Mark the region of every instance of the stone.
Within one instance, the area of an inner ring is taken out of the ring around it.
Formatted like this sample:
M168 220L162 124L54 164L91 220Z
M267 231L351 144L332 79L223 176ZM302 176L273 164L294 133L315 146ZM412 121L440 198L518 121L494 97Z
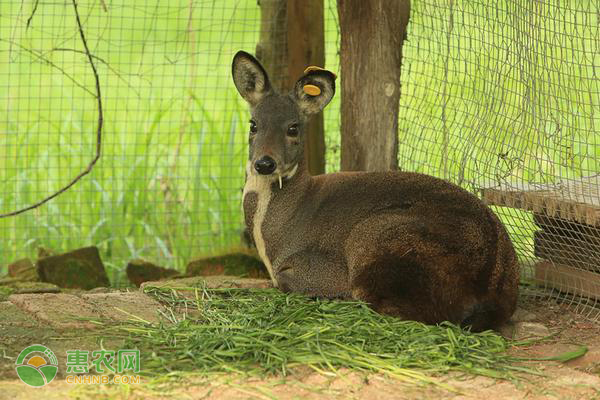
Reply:
M545 337L550 335L550 330L544 325L540 323L528 322L516 322L513 327L512 336L508 336L515 340L531 339L536 338L540 338Z
M14 289L14 294L42 293L60 293L60 288L56 285L51 283L43 282L32 282L29 281L25 282L17 282L10 286Z
M39 277L35 266L32 261L28 258L23 258L25 259L18 260L8 265L8 275L11 277L20 279L28 281L39 281Z
M149 281L155 281L180 275L180 273L174 269L164 268L147 261L139 259L135 259L128 263L126 269L127 276L131 283L138 287L144 282Z
M53 283L64 288L71 288L88 290L98 287L105 287L111 285L107 276L97 248L92 246L62 254L39 259L37 263L38 271L41 281Z
M9 298L8 297L14 293L14 290L9 287L4 286L0 286L0 302L5 301Z
M61 293L59 294L13 294L7 299L20 309L33 317L41 323L46 325L59 331L69 331L75 329L94 329L96 325L85 319L92 320L99 320L101 316L92 306L79 297L74 295Z
M218 275L235 276L242 276L252 278L269 278L268 272L264 265L259 259L254 256L240 252L236 252L223 255L196 259L187 264L186 275L191 276L214 276Z
M537 317L537 315L533 313L521 308L517 308L515 312L513 314L511 318L512 321L517 322L529 322L535 320Z
M86 292L86 293L92 294L95 293L110 293L114 291L116 291L119 289L114 289L107 287L97 287Z
M133 292L121 292L105 293L83 294L81 297L99 311L104 318L114 321L122 322L131 320L155 323L160 320L158 313L161 306L158 302L149 296L139 291Z
M50 337L58 337L58 333L51 328L42 324L26 312L20 309L12 303L8 301L0 301L0 377L7 378L18 379L15 370L15 360L21 350L34 343L47 343ZM1 395L0 398L6 398Z
M0 321L3 321L0 325L0 337L5 337L8 333L10 327L17 326L28 328L32 328L40 324L28 314L21 310L10 301L0 301Z
M0 301L6 301L10 295L15 294L38 293L56 293L60 292L60 288L53 284L44 282L26 281L22 281L17 278L11 278L11 280L3 279L0 283Z

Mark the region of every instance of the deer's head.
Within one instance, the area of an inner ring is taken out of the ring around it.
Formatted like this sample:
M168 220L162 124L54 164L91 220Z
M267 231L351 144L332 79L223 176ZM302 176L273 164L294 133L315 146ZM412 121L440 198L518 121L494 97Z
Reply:
M335 75L327 70L310 70L299 79L292 90L286 94L279 94L272 87L265 69L253 56L240 50L234 57L232 67L233 80L239 93L250 105L251 117L249 129L249 166L246 173L260 175L273 180L293 176L304 156L304 145L307 122L310 116L319 112L329 103L335 92Z

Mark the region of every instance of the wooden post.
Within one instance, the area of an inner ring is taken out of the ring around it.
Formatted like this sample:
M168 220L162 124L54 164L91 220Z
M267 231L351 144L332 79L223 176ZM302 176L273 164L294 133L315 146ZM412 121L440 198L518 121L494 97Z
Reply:
M260 35L255 54L265 68L273 85L277 90L282 91L286 89L288 80L287 61L287 0L257 0L261 11L261 18Z
M341 170L387 171L398 168L398 112L400 93L400 76L403 41L405 37L410 11L410 0L338 0L338 11L340 20L341 42L341 132Z
M259 0L259 5L261 9L261 30L259 42L256 51L256 56L263 64L270 75L272 83L279 91L286 92L290 90L308 65L314 65L323 67L325 62L324 49L324 5L323 0ZM325 147L323 121L323 117L320 113L309 122L305 153L309 172L313 175L324 173L325 169Z
M288 83L290 90L307 66L312 65L324 67L325 63L324 38L324 5L323 0L288 0L288 30L287 34L288 44L288 63L289 79ZM312 176L325 173L325 147L323 114L319 113L309 121L305 152L308 169Z

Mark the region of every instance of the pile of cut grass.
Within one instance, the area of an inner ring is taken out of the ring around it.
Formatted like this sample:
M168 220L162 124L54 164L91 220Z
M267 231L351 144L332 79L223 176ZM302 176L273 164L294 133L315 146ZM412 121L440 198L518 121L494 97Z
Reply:
M433 383L432 375L455 371L504 379L515 378L514 373L525 369L513 364L514 360L506 352L508 345L504 339L493 332L471 333L448 323L434 326L384 316L374 312L364 302L314 299L294 294L285 294L276 290L187 288L186 296L172 290L150 288L146 291L167 306L170 322L154 325L140 321L111 328L126 338L127 345L141 350L143 371L150 376L177 372L192 371L201 373L230 372L265 375L290 373L297 366L307 366L319 372L334 372L341 368L384 373L404 381L424 383Z

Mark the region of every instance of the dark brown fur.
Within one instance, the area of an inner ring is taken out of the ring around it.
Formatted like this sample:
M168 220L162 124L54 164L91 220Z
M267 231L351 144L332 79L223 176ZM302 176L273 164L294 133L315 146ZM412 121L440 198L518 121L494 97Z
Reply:
M475 196L455 185L431 176L406 172L360 172L328 174L312 177L306 172L302 151L293 145L300 138L286 139L284 128L290 121L304 122L302 99L298 98L298 109L285 110L294 94L283 96L266 89L268 94L251 103L253 116L265 130L251 137L250 163L267 154L276 160L282 171L288 171L290 165L298 165L297 172L283 181L281 189L275 176L259 177L255 179L269 179L268 204L260 229L265 246L266 258L271 262L275 280L282 290L303 293L311 296L352 298L367 301L377 312L432 324L447 321L471 326L474 331L497 327L511 316L516 306L519 274L515 252L505 229L494 213ZM258 195L250 190L243 201L248 229L252 234ZM256 61L244 52L244 63ZM279 112L265 115L265 111L274 108ZM250 80L245 74L245 85Z

